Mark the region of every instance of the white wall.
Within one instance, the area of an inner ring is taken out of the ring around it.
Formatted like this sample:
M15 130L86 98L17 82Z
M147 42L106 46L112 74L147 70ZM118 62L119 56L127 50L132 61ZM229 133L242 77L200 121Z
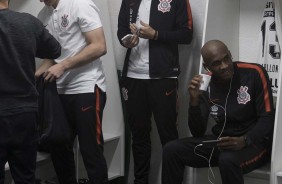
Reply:
M38 0L10 0L9 8L16 11L23 12L27 12L35 16L36 17L40 10L44 5L43 3L42 3Z
M240 2L238 1L226 0L209 0L208 5L206 11L206 17L205 21L204 30L203 42L214 39L218 39L224 42L228 47L232 54L234 60L238 59L239 51L238 45L239 41L238 39L239 31L239 15L240 17L239 10L240 12L239 7Z
M251 0L241 0L240 3L240 25L239 30L240 28L239 37L239 58L241 61L250 62L256 62L257 58L257 48L260 29L263 12L266 2L265 0L260 0L255 2Z
M111 33L112 31L113 45L114 51L116 63L117 69L122 70L123 64L123 63L125 56L126 48L125 48L122 46L120 44L117 38L117 31L118 17L119 11L121 4L121 0L108 0L109 9L111 21L112 28Z

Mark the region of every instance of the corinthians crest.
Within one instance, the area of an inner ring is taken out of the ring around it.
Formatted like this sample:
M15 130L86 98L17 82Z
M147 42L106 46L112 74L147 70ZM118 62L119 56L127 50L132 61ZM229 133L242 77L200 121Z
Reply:
M237 100L239 104L245 104L250 101L250 96L248 92L248 87L246 86L241 86L240 89L237 90L237 94L238 94Z
M159 0L160 2L158 6L158 11L164 12L162 13L169 12L171 8L170 2L171 4L172 0Z
M62 27L67 27L69 24L68 15L64 15L63 17L62 15L62 22L61 23Z

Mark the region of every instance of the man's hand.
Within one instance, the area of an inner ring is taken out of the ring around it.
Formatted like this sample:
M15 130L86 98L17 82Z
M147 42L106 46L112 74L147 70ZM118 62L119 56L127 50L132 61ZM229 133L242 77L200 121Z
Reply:
M140 21L141 26L139 32L139 37L145 39L153 39L155 34L156 30L153 29L150 25L145 23L142 21Z
M45 81L47 81L51 82L57 79L62 76L62 75L65 71L66 69L63 63L64 62L60 63L59 63L52 66L47 70L44 74Z
M193 106L199 105L198 104L199 95L202 93L199 89L200 85L202 81L202 76L200 75L196 75L190 82L188 89L190 96L190 104Z
M132 34L135 35L139 36L140 27L138 27L135 23L131 23L130 25L130 29Z
M219 138L220 142L220 143L217 144L217 145L220 151L221 150L239 150L243 149L246 145L245 141L243 136L239 137L223 137Z
M41 75L47 71L48 69L49 68L56 63L52 60L48 59L44 59L41 64L38 68L35 73L35 78L38 79L40 75Z
M139 37L135 34L133 34L133 36L128 40L130 41L126 41L126 40L122 42L125 47L128 48L132 48L138 45L139 41Z

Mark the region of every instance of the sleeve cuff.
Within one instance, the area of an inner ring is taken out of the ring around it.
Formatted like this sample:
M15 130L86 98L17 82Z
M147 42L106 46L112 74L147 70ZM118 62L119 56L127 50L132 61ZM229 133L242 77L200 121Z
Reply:
M244 140L247 146L248 146L252 145L252 141L248 135L244 135L243 138L244 136Z

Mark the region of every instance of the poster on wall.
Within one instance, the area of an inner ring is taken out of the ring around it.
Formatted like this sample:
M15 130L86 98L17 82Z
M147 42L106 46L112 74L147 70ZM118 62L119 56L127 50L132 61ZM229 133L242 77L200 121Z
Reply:
M281 52L276 30L275 15L275 6L273 1L272 0L268 0L265 7L262 18L261 27L259 38L258 63L262 65L266 70L268 73L269 77L271 81L273 96L277 96L278 86L279 69L280 65Z

